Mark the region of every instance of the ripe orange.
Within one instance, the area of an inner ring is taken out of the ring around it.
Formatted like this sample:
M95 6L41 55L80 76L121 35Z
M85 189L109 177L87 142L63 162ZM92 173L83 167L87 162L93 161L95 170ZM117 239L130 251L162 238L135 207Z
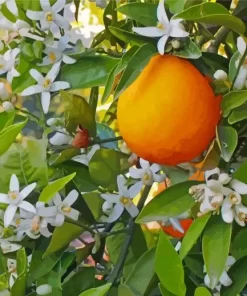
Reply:
M191 218L182 220L179 221L181 225L184 230L184 233L182 233L174 228L172 225L166 226L161 226L161 227L164 232L168 234L172 237L176 238L180 238L184 237L184 236L189 228L193 221L193 219L189 219Z
M139 156L149 161L162 164L175 165L179 163L190 161L200 154L207 148L211 141L215 136L215 130L220 118L220 98L215 96L207 80L191 63L184 59L169 55L162 56L158 55L153 57L147 66L139 76L123 93L119 98L117 115L120 132L130 149Z

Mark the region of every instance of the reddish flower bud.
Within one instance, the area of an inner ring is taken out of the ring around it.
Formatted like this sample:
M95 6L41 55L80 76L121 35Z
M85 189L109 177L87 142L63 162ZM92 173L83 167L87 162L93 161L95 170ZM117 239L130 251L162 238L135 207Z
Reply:
M73 140L72 145L73 146L76 148L87 148L89 144L90 139L89 135L89 131L85 128L81 127L83 126L78 126L76 130L77 132Z

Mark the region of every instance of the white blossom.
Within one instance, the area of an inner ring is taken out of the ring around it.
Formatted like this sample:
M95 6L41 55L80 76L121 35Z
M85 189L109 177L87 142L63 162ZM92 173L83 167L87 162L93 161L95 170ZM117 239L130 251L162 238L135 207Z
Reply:
M88 153L83 153L85 154L78 155L72 158L72 160L76 161L77 162L81 163L87 166L88 166L91 159L95 153L96 151L100 149L100 145L96 144L95 145L94 144ZM82 148L81 151L83 151L84 152Z
M12 103L8 101L6 101L2 103L2 108L3 106L4 111L9 112L13 111L14 109L14 107Z
M166 13L164 5L164 0L160 0L157 10L157 16L158 22L156 27L133 27L133 31L141 35L151 37L161 37L158 42L157 46L160 54L163 55L165 50L164 49L167 41L169 37L173 37L180 38L186 37L190 34L189 33L185 31L183 26L181 23L182 19L173 19L169 20Z
M119 175L117 178L118 189L118 193L116 194L101 194L102 198L106 200L107 202L115 204L111 213L108 219L109 224L110 223L117 220L122 214L125 208L127 210L132 217L136 217L138 215L139 211L135 204L131 200L139 193L139 186L134 185L128 189L126 185L125 184L126 180L123 176Z
M0 0L0 5L6 3L6 5L10 12L14 13L13 14L17 16L18 14L18 8L16 4L15 0Z
M11 175L9 190L8 194L6 194L0 193L0 202L7 204L8 204L8 206L5 212L4 217L4 227L8 227L12 221L16 213L18 208L26 210L26 211L36 213L36 210L34 206L28 202L24 200L34 189L36 187L36 183L33 183L27 186L20 191L19 184L19 182L15 174Z
M5 52L4 55L0 55L0 75L7 73L7 79L11 84L13 77L17 77L21 75L20 74L15 68L16 63L16 59L20 52L20 49L18 48L14 48L16 49L11 49Z
M36 290L36 293L39 295L46 295L51 293L52 291L52 286L48 284L45 284L38 286Z
M60 90L69 88L70 86L68 82L60 81L58 81L54 82L59 72L61 63L60 62L56 63L55 63L45 77L39 72L35 69L31 69L30 71L30 75L36 80L38 84L29 87L24 90L21 94L23 96L29 96L35 94L41 93L41 100L42 106L44 113L48 113L51 97L51 92L55 92Z
M239 90L243 89L245 85L247 77L247 56L244 61L239 70L236 80L234 84L234 87ZM237 40L237 47L240 54L240 58L237 60L235 64L236 68L238 68L240 61L240 60L244 54L246 49L246 43L242 37L238 37Z
M217 70L214 74L214 78L217 80L225 81L229 78L228 77L227 73L223 70Z
M21 247L22 249L22 246L18 244L11 243L7 241L4 241L0 242L0 243L3 254L11 253L16 251L20 249Z

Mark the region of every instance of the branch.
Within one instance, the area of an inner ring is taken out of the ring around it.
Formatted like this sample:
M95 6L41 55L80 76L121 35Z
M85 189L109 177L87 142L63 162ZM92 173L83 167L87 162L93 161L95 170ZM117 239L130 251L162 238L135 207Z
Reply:
M88 145L91 146L95 144L101 144L111 142L118 141L124 139L120 136L117 137L105 139L101 139L93 141Z
M208 47L208 51L213 53L217 53L220 45L222 43L229 31L229 29L225 27L221 27L215 35L215 40L211 42L211 44L209 48Z

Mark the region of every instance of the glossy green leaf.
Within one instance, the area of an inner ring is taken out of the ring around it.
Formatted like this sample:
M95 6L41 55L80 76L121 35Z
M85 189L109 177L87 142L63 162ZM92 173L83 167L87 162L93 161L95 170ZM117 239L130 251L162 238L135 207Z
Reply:
M105 56L99 55L101 56L91 56L83 57L76 63L72 65L66 65L62 67L61 72L61 80L66 81L70 83L71 89L77 89L93 87L97 86L101 86L105 84L108 76L113 67L119 62L119 59L112 58Z
M205 215L205 216L198 218L195 220L193 222L190 226L183 239L181 247L179 251L179 256L182 261L197 241L205 227L210 217L210 215Z
M202 22L202 23L218 25L224 26L242 35L246 32L246 28L242 20L230 14L226 8L220 4L216 3L204 3L197 5L193 6L180 13L175 15L175 18L180 18L189 21Z
M74 148L70 148L68 149L63 150L59 153L56 153L51 155L49 159L49 165L52 166L56 166L61 164L65 162L66 161L71 160L71 158L80 154L80 149Z
M191 38L186 38L185 40L181 41L181 49L177 50L174 50L173 54L177 56L182 58L193 59L197 59L201 57L202 55L202 54L200 50L196 44L194 42L189 39Z
M176 295L180 296L184 296L186 291L186 287L184 281L184 271L182 263L176 251L171 243L167 237L162 231L160 235L156 253L155 260L155 270L159 278L162 285L170 292Z
M35 40L32 45L33 49L33 52L36 58L41 59L42 59L42 53L44 46L43 42L36 40Z
M222 287L221 291L221 295L224 296L235 296L237 295L243 290L247 283L247 275L246 277L247 271L247 257L244 257L239 260L232 266L228 272L229 277L230 277L233 282L233 284L228 287Z
M98 150L97 150L91 159L89 163L89 169L90 175L94 183L101 186L114 190L115 189L117 189L116 182L117 174L118 176L121 172L121 165L122 161L126 160L128 156L127 155L120 152L113 150L102 148Z
M107 100L111 94L112 90L113 92L114 84L116 79L116 75L115 73L117 66L117 65L114 67L113 67L107 78L106 84L105 86L103 95L101 100L101 104L104 104Z
M75 177L76 173L74 173L65 177L58 179L51 183L46 186L41 193L39 199L39 201L48 202L52 199L57 192L63 188L64 188L65 185Z
M21 131L25 126L26 125L28 120L23 121L23 122L15 124L3 129L0 133L0 144L1 142L0 149L0 156L4 154L6 152L16 139L16 138Z
M159 286L160 293L161 291L162 296L174 296L176 295L170 292L163 286L159 283L158 287Z
M88 129L91 137L95 137L96 133L96 127L95 116L94 112L91 108L88 103L83 97L63 91L61 91L61 96L64 107L65 117L65 124L66 128L70 133L75 132L76 129L78 125L80 125L84 128Z
M194 185L198 183L194 181L189 181L177 184L168 188L159 194L152 200L146 205L139 215L136 220L137 223L147 223L145 222L164 220L164 218L174 217L190 209L195 203L194 198L189 193L189 188Z
M174 14L179 13L183 11L186 0L175 1L173 0L167 0L166 3L168 6L171 13Z
M125 284L120 284L118 287L118 294L116 295L121 296L137 296L136 292L133 291L132 288ZM138 296L140 295L139 293Z
M226 162L229 162L237 146L238 140L238 136L237 131L233 128L229 126L218 126L216 132L217 130L217 141L219 145L220 150L223 158Z
M155 45L158 42L152 38L143 36L126 31L119 28L110 26L109 29L112 34L121 40L125 42L130 44L132 46L134 45L141 46L145 44L150 43Z
M189 171L184 169L177 166L168 166L162 165L162 168L168 177L171 182L172 185L183 182L188 180L190 172Z
M247 183L247 161L246 159L234 173L233 175L233 179L236 179L242 182Z
M22 274L27 272L27 258L26 253L24 248L21 248L21 249L17 251L17 272L18 276Z
M223 98L221 106L223 112L223 116L226 117L228 116L231 110L244 104L247 100L247 90L242 90L244 91L233 91L225 95Z
M242 105L244 106L240 106L233 110L230 115L228 119L229 124L233 124L240 121L247 119L247 105Z
M229 73L228 75L231 82L233 82L237 73L236 61L240 58L240 54L237 50L232 56L230 60L229 67Z
M195 292L194 296L210 296L212 295L207 288L202 287L198 287Z
M9 285L7 275L8 274L4 273L0 275L0 291L5 290L3 289L8 289L9 287Z
M5 128L11 125L12 125L13 122L15 117L15 112L1 112L0 115L0 131L1 131Z
M204 0L186 0L184 7L184 9L186 9L192 6L200 4L203 2L207 2Z
M247 235L247 229L242 229L241 231L237 233L237 234L234 238L232 242L232 246L231 251L233 257L237 260L243 257L247 256L247 243L246 239Z
M52 238L48 247L44 255L44 257L45 257L60 250L69 245L70 242L76 238L82 233L84 229L82 227L75 225L71 223L66 222L60 227L56 227L53 233Z
M210 285L212 289L215 288L224 269L229 252L230 244L231 240L232 226L233 225L225 223L220 215L211 216L211 217L205 228L202 241L203 256L207 272L209 276L210 280Z
M117 11L129 17L146 26L156 26L157 22L157 6L156 4L146 3L140 3L134 2L136 3L129 3L121 6L117 8Z
M90 289L86 291L79 295L80 296L105 296L106 294L109 290L111 286L111 284L107 284L103 285L97 288Z
M152 248L142 255L136 263L132 271L128 276L126 279L125 284L131 287L137 292L141 295L145 295L146 292L149 286L155 275L155 267L154 269L155 256L156 248Z
M204 264L203 259L200 253L198 256L197 254L193 255L194 254L190 255L190 254L185 257L184 262L188 268L193 274L202 279L204 279L205 275L205 274L203 271Z
M145 44L138 49L129 61L129 62L120 80L115 92L115 98L118 98L123 91L131 84L133 83L135 79L139 76L143 69L146 67L150 60L157 52L156 48L149 44Z
M116 137L115 133L108 125L101 123L97 123L97 135L101 140L106 139L112 138ZM102 144L101 147L112 149L118 149L118 142L116 141L114 142L110 142Z
M33 48L31 44L27 43L24 42L23 44L22 42L21 51L25 58L27 58L27 60L33 60L35 58Z

